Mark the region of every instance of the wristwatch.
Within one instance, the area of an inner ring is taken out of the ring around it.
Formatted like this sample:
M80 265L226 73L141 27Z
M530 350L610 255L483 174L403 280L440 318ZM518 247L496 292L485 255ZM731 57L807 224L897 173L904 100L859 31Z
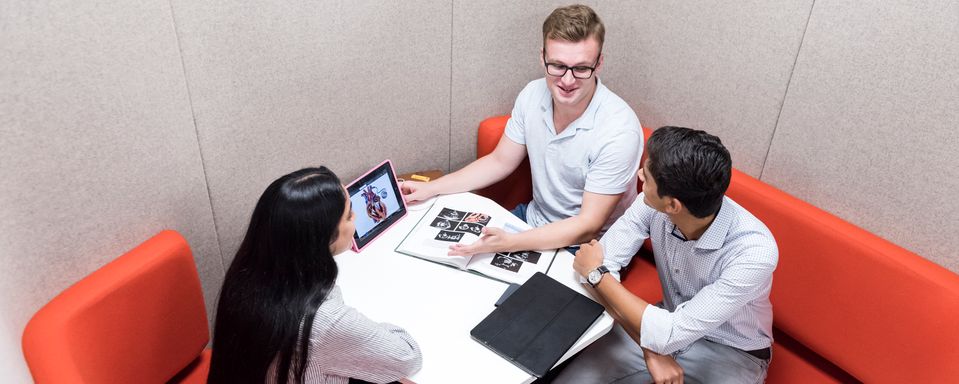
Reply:
M597 268L589 272L588 277L587 275L587 280L590 285L595 288L597 284L601 281L603 274L610 272L605 265L602 265Z

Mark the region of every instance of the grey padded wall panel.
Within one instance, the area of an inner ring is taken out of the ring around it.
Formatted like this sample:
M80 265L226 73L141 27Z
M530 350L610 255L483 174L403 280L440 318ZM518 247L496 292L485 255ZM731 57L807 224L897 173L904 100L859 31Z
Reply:
M544 76L544 69L540 60L542 36L542 23L552 10L568 3L555 1L522 2L497 0L493 1L453 1L452 48L451 136L450 169L456 171L476 158L476 127L484 119L492 116L510 114L516 97L528 82Z
M8 325L13 340L18 340L26 322L45 303L78 280L162 230L171 228L182 233L191 245L205 291L207 305L215 299L223 273L205 181L169 7L167 2L134 1L111 3L56 1L5 1L0 9L0 29L4 35L0 44L0 205L0 320ZM13 349L20 359L19 343L0 346Z
M683 125L707 130L720 136L734 154L734 164L742 170L758 177L764 160L812 2L808 0L775 4L761 1L737 2L635 2L618 0L589 2L606 24L605 65L601 75L604 83L633 107L644 126ZM475 127L483 118L509 112L518 93L529 80L544 76L538 54L541 42L541 25L546 16L556 7L568 3L543 1L534 3L497 2L454 2L451 167L455 170L475 158Z
M226 1L198 2L173 0L174 17L178 28L223 255L227 266L238 247L257 199L270 182L284 174L305 166L328 165L346 183L383 159L392 158L399 172L449 167L449 100L450 36L450 2L384 3L373 1L307 1L291 3L264 1L239 3Z
M959 3L952 1L833 1L816 2L762 179L790 193L959 273L959 239L952 234L959 232L959 202L955 199L959 185L959 43Z
M192 244L204 287L208 310L213 309L224 271L242 236L255 201L270 180L305 165L329 164L347 182L381 159L392 158L400 171L459 168L475 158L475 128L482 118L509 112L519 91L529 81L544 75L539 60L541 23L553 8L570 2L435 1L395 4L310 0L292 3L223 1L102 4L80 1L0 1L0 263L0 371L7 382L30 382L18 344L23 325L40 306L70 284L164 228L178 229ZM959 94L959 9L955 2L860 2L825 0L806 0L794 2L644 2L603 0L589 1L608 25L602 80L633 107L646 126L686 125L713 131L730 147L737 167L959 273L958 242L948 235L958 230L959 205L951 198L959 188L956 128ZM791 82L790 76L808 19L809 24Z
M677 125L706 130L719 136L731 151L735 167L754 176L759 176L812 3L811 0L776 2L754 0L750 1L644 2L622 1L601 2L598 10L607 21L609 46L605 82L634 108L644 126L654 128L666 125Z
M25 363L20 347L21 343L21 336L22 325L17 325L11 324L11 320L0 316L0 372L4 372L4 381L10 383L31 383L32 379L28 368ZM10 308L9 304L5 302L6 297L0 295L0 308Z

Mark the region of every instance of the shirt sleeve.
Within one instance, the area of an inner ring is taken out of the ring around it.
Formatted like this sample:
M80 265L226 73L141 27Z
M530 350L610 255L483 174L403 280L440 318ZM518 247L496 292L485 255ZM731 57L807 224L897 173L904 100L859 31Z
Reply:
M336 301L330 300L323 304L314 321L314 332L322 333L311 337L310 365L319 368L323 374L354 378L371 382L392 382L409 376L421 369L422 361L421 352L418 345L406 331L396 325L374 322L353 308Z
M772 273L775 268L779 250L774 246L756 244L746 247L738 252L739 256L731 260L730 264L724 267L718 280L704 287L689 300L678 305L674 312L654 306L647 306L642 316L640 335L640 345L657 353L669 354L686 347L728 321L751 301L767 293L772 283Z
M514 142L521 145L526 145L525 132L525 117L529 96L532 91L533 86L535 82L531 82L522 90L515 100L511 115L507 122L504 135Z
M600 240L604 253L604 264L616 279L620 281L620 270L629 264L644 242L649 236L649 228L656 211L644 204L644 194L640 194L620 218L616 220Z
M617 133L610 136L599 148L598 152L588 166L584 191L602 194L617 194L622 193L632 185L632 181L636 179L643 148L642 132L638 122L631 110L624 110L602 123L604 125L595 129L613 130Z

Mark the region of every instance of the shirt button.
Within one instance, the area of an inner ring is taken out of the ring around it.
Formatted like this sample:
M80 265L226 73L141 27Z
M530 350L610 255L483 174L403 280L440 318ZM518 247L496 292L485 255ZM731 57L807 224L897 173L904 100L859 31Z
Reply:
M678 273L681 271L678 269L674 269L674 272Z
M675 291L675 295L677 296L681 296L681 293L679 291Z

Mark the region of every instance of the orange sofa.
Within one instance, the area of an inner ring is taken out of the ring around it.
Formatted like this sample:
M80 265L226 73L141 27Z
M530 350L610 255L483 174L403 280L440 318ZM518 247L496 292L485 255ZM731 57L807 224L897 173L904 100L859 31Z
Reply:
M888 383L932 383L959 382L959 275L734 169L728 195L764 222L776 238L780 253L771 296L774 312L774 336L773 357L767 379L768 383L838 383L849 382ZM649 301L658 302L662 297L658 276L646 249L632 263L623 275L623 282L631 291ZM478 192L499 202L508 209L530 199L529 167L524 165L507 179ZM490 153L502 135L508 115L486 119L480 124L477 145L477 158ZM647 138L651 131L644 129Z
M209 331L201 284L190 248L185 239L175 231L165 230L87 276L58 295L36 313L27 325L22 338L23 353L36 383L205 383L212 352L206 346L209 340Z

